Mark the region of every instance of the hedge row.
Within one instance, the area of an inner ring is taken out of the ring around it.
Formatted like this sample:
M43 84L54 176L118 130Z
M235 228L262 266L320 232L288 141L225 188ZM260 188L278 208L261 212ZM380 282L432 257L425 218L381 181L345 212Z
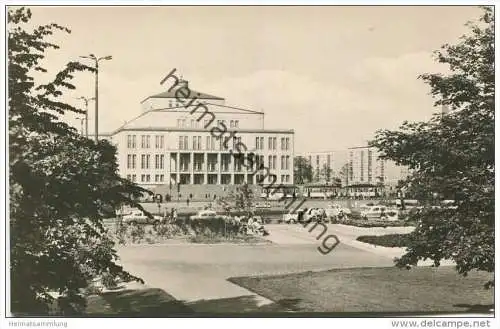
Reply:
M359 236L357 239L358 241L375 245L386 247L407 247L410 243L411 240L410 235L412 234L387 234L389 235L373 236Z
M411 221L399 220L394 221L380 220L371 220L351 219L341 220L336 221L336 223L353 226L360 227L368 228L377 227L398 227L415 226L415 223Z

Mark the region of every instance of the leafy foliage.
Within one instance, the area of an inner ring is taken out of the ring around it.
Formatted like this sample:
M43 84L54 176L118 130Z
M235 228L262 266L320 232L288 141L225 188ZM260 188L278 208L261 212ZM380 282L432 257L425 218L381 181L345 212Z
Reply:
M452 111L445 115L437 115L428 122L409 123L405 121L398 131L378 131L375 140L370 143L381 150L384 158L391 159L402 165L408 165L415 173L405 182L409 189L423 201L428 203L434 197L456 200L457 209L448 208L438 209L428 207L419 213L419 223L414 233L415 237L409 247L407 252L397 263L401 266L416 264L418 260L430 258L438 267L442 259L454 259L458 272L465 275L473 269L494 272L494 20L492 8L486 7L479 22L469 23L470 33L462 37L457 45L445 45L436 53L437 62L449 65L450 74L424 74L420 78L430 85L432 95L437 99L435 104L449 107Z
M11 310L17 314L46 314L54 299L53 293L59 294L59 306L63 314L74 314L82 311L84 304L82 292L93 278L104 275L129 281L141 279L132 276L115 263L117 256L113 243L107 236L101 219L123 204L142 209L140 205L133 202L130 198L141 194L144 190L118 176L115 147L105 141L96 143L80 136L76 130L60 120L60 115L69 112L82 112L60 99L66 90L76 88L71 83L74 74L83 71L92 71L93 69L77 62L70 62L47 84L36 84L34 72L47 72L40 64L47 50L60 47L44 40L56 31L71 32L66 28L53 24L37 27L32 32L25 29L31 17L29 9L19 8L8 12L8 38L9 148L11 281Z
M230 200L232 205L232 209L239 211L244 211L248 213L252 211L255 202L255 198L254 193L252 189L249 185L245 183L236 188L236 190L232 192L229 196L228 200Z
M303 184L307 182L311 182L313 179L313 171L312 167L309 163L306 158L301 156L298 156L294 158L294 184Z

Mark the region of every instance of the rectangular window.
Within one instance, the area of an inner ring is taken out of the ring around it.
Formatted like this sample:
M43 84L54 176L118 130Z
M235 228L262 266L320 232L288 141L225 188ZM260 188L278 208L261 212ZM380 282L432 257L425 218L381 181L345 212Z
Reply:
M160 155L160 169L164 169L164 155L162 155L164 154Z
M234 122L234 126L235 128L239 128L239 120L235 120Z
M131 148L132 146L132 137L131 135L127 135L127 148Z
M202 146L202 137L200 136L198 136L198 146L197 144L198 150L201 150Z
M145 182L145 176L143 173L141 176L141 182Z
M272 146L273 144L272 139L273 141L272 137L269 137L268 140L268 149L271 150L272 150Z
M196 150L197 148L197 137L195 136L192 137L192 142L193 150Z
M132 155L127 155L127 169L130 169L132 164Z
M150 176L148 173L146 176L146 182L150 182Z
M145 148L146 142L145 137L146 137L145 135L141 135L141 148Z
M287 150L291 149L290 148L289 142L291 140L287 137L285 140L285 149Z
M287 171L288 170L290 169L290 156L286 156L286 163L285 161L286 167L285 165Z
M260 137L260 149L264 149L264 137Z
M260 149L259 146L259 141L260 141L259 137L256 137L255 140L255 148L256 150Z
M179 146L178 146L181 151L183 148L183 140L184 142L183 136L179 136Z
M159 169L159 155L157 155L159 154L155 155L155 169Z
M189 149L188 138L188 136L184 136L184 147L187 151Z
M129 180L131 180L131 175L127 175L127 180L131 181Z
M230 128L234 128L234 120L230 120Z
M277 148L277 137L274 137L273 140L273 150L276 150Z
M164 180L164 176L162 173L160 176L160 182L163 182Z
M132 177L132 182L136 182L136 178L137 178L135 174L133 174Z
M146 168L144 169L149 169L150 167L150 155L148 155L150 154L146 155Z
M146 138L146 148L150 148L150 137L152 136L147 135Z
M136 148L136 135L133 135L132 138L132 148Z
M158 182L159 179L159 175L155 175L155 182Z
M285 142L284 138L281 138L280 141L280 149L283 150L285 149Z
M145 169L146 157L145 155L141 155L141 169Z
M212 137L208 136L206 138L206 143L205 150L210 150L211 148L210 143L211 145L211 138Z
M136 160L137 156L134 154L132 157L132 169L135 169L136 167Z
M275 156L277 155L273 156L273 169L276 169L277 163L277 156Z

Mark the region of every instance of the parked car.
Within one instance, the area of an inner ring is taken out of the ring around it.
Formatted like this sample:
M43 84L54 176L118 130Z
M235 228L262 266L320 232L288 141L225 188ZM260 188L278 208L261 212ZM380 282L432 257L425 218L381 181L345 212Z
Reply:
M351 215L351 210L348 208L344 208L337 204L333 204L326 208L325 210L327 218L331 220L337 219L344 218L350 215Z
M307 223L312 221L316 221L326 219L326 214L325 209L319 208L308 208L310 209L305 209L302 221Z
M196 215L192 216L191 215L191 219L205 219L212 218L217 216L217 212L213 210L200 210Z
M293 211L295 210L291 210L287 213L283 215L283 222L289 224L298 223L299 221L299 214L304 211L300 210Z
M267 195L267 200L280 200L284 198L284 194L279 192L277 193L270 193L268 197Z
M122 221L124 223L133 225L140 224L152 224L156 225L161 223L166 220L161 216L155 215L151 218L147 216L144 212L140 211L133 211L129 213L124 215L123 214Z
M366 220L371 219L395 220L399 219L398 218L398 213L397 209L389 208L385 206L376 205L376 206L367 207L363 207L360 214L361 218Z
M260 209L271 208L271 203L269 202L260 202L255 205L255 208Z

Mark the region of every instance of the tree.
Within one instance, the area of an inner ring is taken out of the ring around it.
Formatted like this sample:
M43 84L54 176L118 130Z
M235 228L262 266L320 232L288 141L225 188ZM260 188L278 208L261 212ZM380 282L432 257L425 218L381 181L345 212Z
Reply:
M124 204L144 210L131 199L147 191L118 176L116 148L105 141L97 143L83 137L76 130L59 119L66 112L83 112L60 100L66 90L76 88L70 83L75 73L94 69L77 62L71 62L47 84L37 84L33 76L36 71L48 73L40 64L48 49L58 49L58 46L45 40L56 31L71 32L56 24L40 26L31 31L26 30L25 23L29 22L31 15L30 9L21 8L8 11L8 69L9 139L10 254L11 288L11 309L13 313L30 315L46 314L54 303L53 293L59 293L58 305L62 314L75 314L83 311L85 305L84 290L95 277L104 276L125 280L142 280L131 275L115 263L117 256L113 242L107 235L102 219L115 209Z
M332 175L333 171L330 166L325 163L321 169L321 174L322 178L323 176L326 182L331 182L332 178Z
M253 190L251 189L249 185L245 183L237 187L235 191L231 192L229 199L232 202L233 206L232 208L241 211L246 211L248 214L252 211L254 204L255 199Z
M313 179L313 170L311 164L307 161L306 157L298 156L294 158L294 184L303 184L307 182L311 182Z
M341 185L346 186L348 186L349 180L349 176L348 178L349 172L349 163L345 163L341 168L339 172L340 179L341 183Z
M378 131L375 140L370 143L382 151L382 157L410 167L414 172L405 183L414 189L418 189L420 198L430 200L431 196L456 200L457 209L447 208L437 209L427 208L418 215L419 224L413 234L412 242L404 256L397 261L398 266L415 265L418 260L430 258L437 267L443 259L452 259L456 264L457 271L464 275L473 270L494 272L494 18L492 8L485 7L479 22L469 23L470 33L463 36L457 45L446 44L437 53L437 61L449 66L450 74L424 74L420 78L430 85L432 95L436 98L436 106L449 106L451 113L444 115L436 115L428 122L409 123L405 121L398 131ZM485 285L494 285L492 280Z

